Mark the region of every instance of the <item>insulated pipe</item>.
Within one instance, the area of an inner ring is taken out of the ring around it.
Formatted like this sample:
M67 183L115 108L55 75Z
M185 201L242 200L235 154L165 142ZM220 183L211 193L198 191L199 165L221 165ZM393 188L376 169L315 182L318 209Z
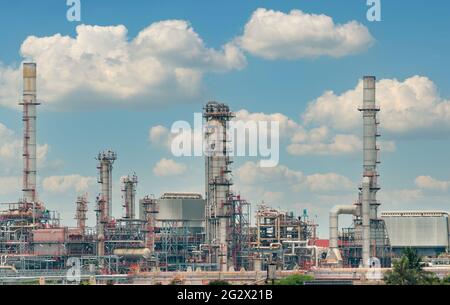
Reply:
M364 177L362 185L362 231L363 239L362 252L363 268L369 268L370 252L370 211L371 195L371 191L370 187L371 181L369 177Z
M339 215L357 215L357 206L353 205L338 205L340 206L335 206L330 212L330 242L329 246L331 251L339 250L338 249L338 219Z

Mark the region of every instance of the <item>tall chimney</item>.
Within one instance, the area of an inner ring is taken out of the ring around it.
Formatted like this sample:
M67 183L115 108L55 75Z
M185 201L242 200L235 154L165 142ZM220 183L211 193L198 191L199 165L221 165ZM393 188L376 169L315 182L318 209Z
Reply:
M362 195L362 230L363 240L362 251L363 267L369 267L370 259L371 231L371 219L377 219L378 202L376 196L379 189L378 182L378 176L377 169L379 148L377 146L377 137L379 137L377 130L378 123L377 118L377 114L380 110L376 105L376 78L373 76L365 76L363 82L364 91L363 94L363 107L359 109L363 114L363 151L364 156L363 171L363 184L361 189Z
M23 102L19 104L23 106L23 124L24 128L23 133L23 199L25 203L33 203L37 201L36 190L36 106L40 104L37 103L36 84L37 68L35 63L23 63Z

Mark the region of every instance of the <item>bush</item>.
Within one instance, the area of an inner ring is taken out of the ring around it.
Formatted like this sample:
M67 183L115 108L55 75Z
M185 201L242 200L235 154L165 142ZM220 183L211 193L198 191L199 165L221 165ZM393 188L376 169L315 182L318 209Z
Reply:
M184 280L180 278L176 277L174 279L173 278L169 284L170 285L184 285Z
M221 280L217 280L209 282L209 285L214 286L227 286L232 285L229 282Z
M306 275L298 274L299 275L294 275L275 281L275 285L287 285L291 286L300 285L304 285L305 282L314 280L314 277L310 275Z
M423 269L423 265L422 258L418 255L416 251L411 249L406 249L403 253L401 258L393 262L393 269L385 274L384 278L386 285L432 285L441 284L440 280L437 277L434 273L428 272Z

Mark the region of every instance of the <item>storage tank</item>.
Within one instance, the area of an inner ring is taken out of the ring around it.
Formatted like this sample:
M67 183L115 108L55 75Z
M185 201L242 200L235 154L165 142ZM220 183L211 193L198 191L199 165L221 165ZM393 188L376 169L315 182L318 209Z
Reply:
M138 259L142 258L147 259L151 258L151 253L150 249L146 248L141 248L137 249L116 249L113 251L114 255L121 257L131 258L134 259Z
M186 221L188 227L196 227L198 228L203 227L205 208L206 202L200 194L190 193L166 193L158 199L159 205L159 213L157 214L157 226L159 226L158 222L172 220L181 220Z

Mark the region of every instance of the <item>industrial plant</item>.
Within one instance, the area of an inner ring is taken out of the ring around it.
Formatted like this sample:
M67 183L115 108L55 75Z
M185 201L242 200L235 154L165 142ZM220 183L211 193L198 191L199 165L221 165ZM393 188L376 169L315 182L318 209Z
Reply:
M248 202L237 190L240 185L234 185L227 127L235 115L228 105L217 102L208 102L203 108L204 136L208 151L205 157L205 189L203 194L176 192L165 193L158 197L150 194L142 198L136 198L136 191L139 186L139 174L130 171L129 175L121 178L121 202L113 201L114 165L120 161L120 153L109 149L103 150L96 156L98 180L99 194L92 203L85 193L72 200L77 227L68 227L61 223L57 211L49 211L37 195L36 123L37 119L37 64L25 62L23 69L23 179L22 199L18 202L0 204L0 283L13 283L25 278L68 283L67 273L77 258L81 280L99 282L165 284L177 278L188 284L203 284L219 279L241 284L258 284L267 279L267 271L273 267L277 277L298 273L313 273L317 279L364 281L369 268L390 268L392 261L405 248L415 248L432 263L450 264L450 258L445 258L449 248L449 228L448 213L440 211L381 212L377 194L381 188L379 180L378 113L380 109L376 103L376 77L366 76L363 80L364 88L359 109L362 115L363 145L363 160L361 184L355 187L355 202L334 207L329 213L329 240L320 239L317 233L317 223L308 215L308 211L284 211L263 203ZM340 229L338 220L340 215L352 215L352 227ZM116 220L112 215L113 206L121 205L124 217ZM95 211L96 219L94 228L87 225L88 211Z

